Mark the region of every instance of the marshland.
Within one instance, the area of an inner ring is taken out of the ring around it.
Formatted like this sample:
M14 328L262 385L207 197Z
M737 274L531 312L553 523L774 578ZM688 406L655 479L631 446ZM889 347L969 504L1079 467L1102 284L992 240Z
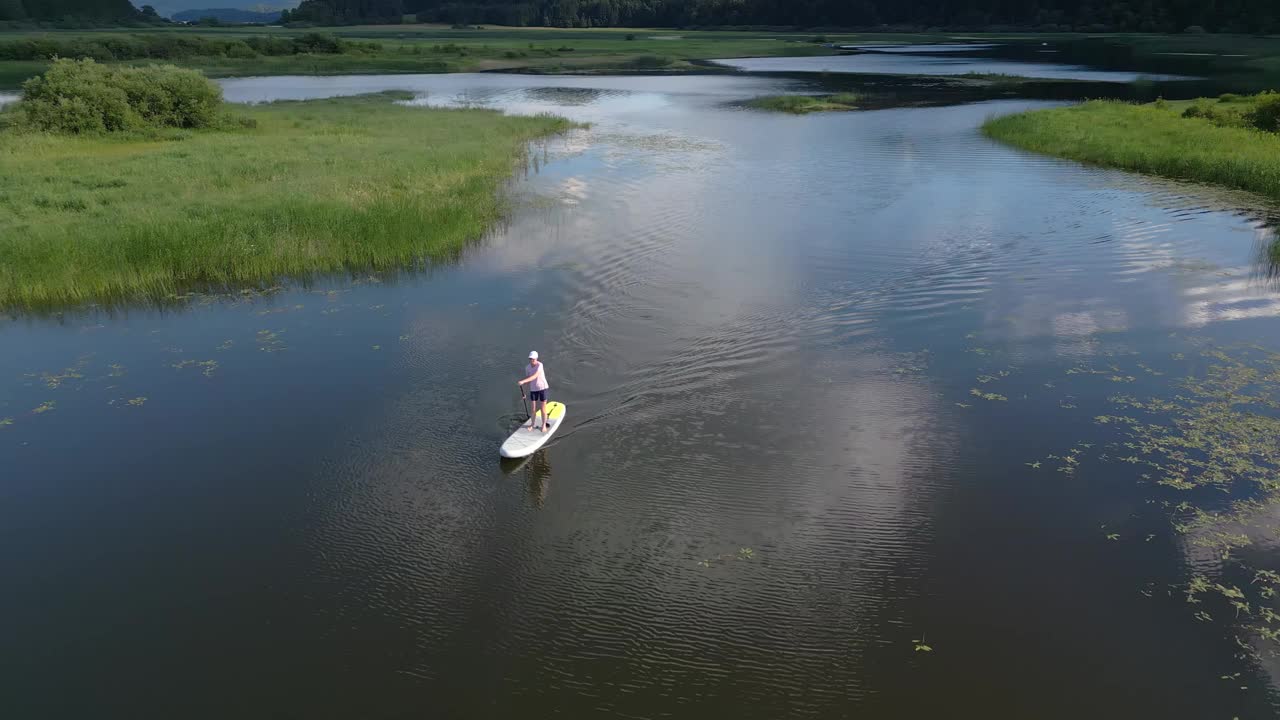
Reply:
M1277 39L1205 34L1082 37L605 29L392 27L43 31L60 42L155 33L214 40L335 36L351 47L255 57L96 58L97 72L118 73L124 98L159 97L127 69L169 64L219 77L195 117L155 102L111 115L117 127L72 132L18 101L0 115L0 523L11 543L3 601L10 708L23 717L128 714L439 716L932 717L981 712L994 717L1274 717L1278 711L1276 485L1280 366L1275 137L1265 125ZM535 348L570 421L546 449L522 465L499 464L496 448L524 415L515 382Z

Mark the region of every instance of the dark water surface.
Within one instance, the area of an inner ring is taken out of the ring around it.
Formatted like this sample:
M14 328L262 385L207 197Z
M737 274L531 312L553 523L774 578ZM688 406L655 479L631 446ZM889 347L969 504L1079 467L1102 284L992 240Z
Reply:
M0 328L0 493L5 591L0 597L0 699L8 717L1010 717L1264 718L1276 714L1272 665L1242 655L1229 611L1202 621L1179 590L1195 572L1223 578L1232 567L1171 528L1161 488L1141 482L1135 465L1098 460L1066 473L1050 458L1082 442L1101 450L1119 438L1094 422L1115 392L1156 393L1166 378L1203 370L1202 348L1248 341L1280 350L1280 294L1259 269L1260 247L1274 236L1259 200L1024 154L981 137L983 118L1029 106L1018 102L793 117L741 110L734 101L800 85L751 77L583 78L441 75L362 78L269 78L226 81L231 100L307 97L398 87L423 93L424 102L558 112L594 125L536 146L512 193L511 222L465 251L457 263L395 276L327 279L234 298L190 298L185 305L10 318ZM554 398L568 403L567 425L545 451L520 466L500 465L496 450L520 412L514 383L531 348L544 354Z

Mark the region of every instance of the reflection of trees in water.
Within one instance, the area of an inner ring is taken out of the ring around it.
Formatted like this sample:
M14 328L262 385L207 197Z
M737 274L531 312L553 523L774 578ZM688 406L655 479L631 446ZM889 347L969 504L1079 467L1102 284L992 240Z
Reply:
M1262 275L1266 277L1269 282L1280 287L1280 233L1276 229L1280 227L1280 217L1269 217L1267 222L1268 230L1259 243L1258 259L1257 263Z
M543 507L549 488L551 468L547 451L540 450L531 457L524 468L527 486L530 498L535 507Z
M545 87L526 89L526 94L529 99L565 106L579 106L588 105L595 102L606 93L602 89L588 88Z

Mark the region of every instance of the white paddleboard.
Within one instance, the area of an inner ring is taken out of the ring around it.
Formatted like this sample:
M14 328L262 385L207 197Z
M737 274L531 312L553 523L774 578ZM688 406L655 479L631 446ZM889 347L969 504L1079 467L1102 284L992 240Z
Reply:
M549 424L546 433L542 429L542 419L540 410L535 412L532 429L527 427L528 423L522 424L502 445L500 449L500 455L505 458L521 458L532 454L544 445L556 431L565 418L566 412L566 406L559 402L548 402L547 407L547 414L549 418Z

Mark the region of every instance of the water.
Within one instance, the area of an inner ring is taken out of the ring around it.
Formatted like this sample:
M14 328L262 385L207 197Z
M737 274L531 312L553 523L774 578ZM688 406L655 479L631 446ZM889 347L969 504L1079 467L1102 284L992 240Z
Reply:
M1125 83L1140 79L1155 81L1171 81L1192 79L1185 76L1156 73L1143 73L1119 70L1101 70L1078 65L993 58L974 55L957 56L974 48L954 45L950 46L888 47L875 47L873 52L833 56L743 58L718 60L717 63L747 72L790 73L830 73L949 76L971 74L998 74L1034 78ZM976 46L981 49L995 46Z
M1164 493L1123 462L1086 461L1076 473L1055 472L1070 447L1118 440L1091 418L1113 411L1108 395L1157 392L1163 379L1204 367L1198 350L1248 340L1276 350L1280 294L1257 265L1275 210L1252 198L1019 153L981 137L985 117L1035 105L1026 101L797 117L742 110L740 99L813 87L791 80L747 77L560 78L488 75L229 79L227 97L244 101L408 88L424 103L558 112L594 125L533 147L529 166L512 185L512 219L452 263L414 274L328 279L230 298L192 298L185 306L14 317L1 326L0 443L0 528L4 531L3 694L14 717L152 716L527 717L942 717L972 706L993 717L1274 717L1273 670L1240 656L1229 610L1203 623L1180 591L1194 571L1231 584L1232 567L1171 528ZM549 448L522 465L500 465L495 451L520 414L514 383L531 348L544 354L554 398L568 403L568 420ZM1252 550L1263 568L1275 561L1269 545Z

